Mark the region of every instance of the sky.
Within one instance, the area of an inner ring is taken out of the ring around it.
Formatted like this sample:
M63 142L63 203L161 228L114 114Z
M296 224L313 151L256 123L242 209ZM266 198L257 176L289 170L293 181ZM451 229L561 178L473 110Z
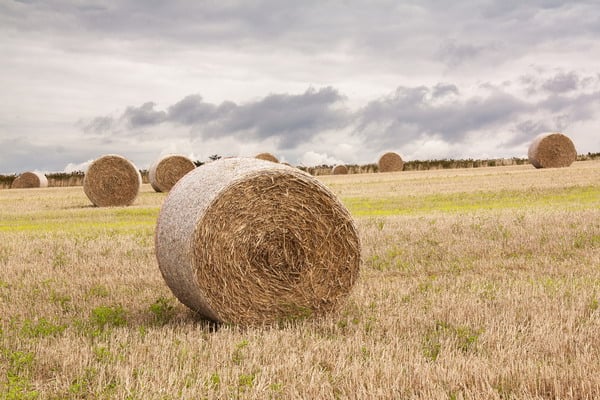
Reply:
M600 152L600 2L561 0L414 0L333 1L151 0L79 1L69 0L0 0L0 175L28 171L54 172L83 170L90 161L106 154L121 154L144 170L164 154L182 154L204 162L211 156L252 156L267 151L294 165L373 164L383 152L396 151L405 160L526 157L529 144L540 133L560 131L571 138L579 154Z

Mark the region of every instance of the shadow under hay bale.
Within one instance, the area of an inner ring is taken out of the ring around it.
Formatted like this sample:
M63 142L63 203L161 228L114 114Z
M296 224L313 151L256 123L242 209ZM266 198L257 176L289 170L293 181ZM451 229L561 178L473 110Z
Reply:
M379 172L394 172L403 170L404 162L401 157L401 156L394 152L387 152L381 156L378 162L378 168Z
M86 195L94 205L99 207L116 206L126 206L132 204L139 192L142 179L139 171L133 163L122 156L109 154L101 157L91 163L84 175L83 188Z
M257 155L256 154L255 158L261 160L269 161L275 163L279 163L279 159L270 153L261 153Z
M196 168L194 162L190 159L182 155L167 155L158 159L150 168L148 174L149 182L154 190L157 192L167 192L185 175Z
M48 187L48 181L47 177L43 174L38 172L24 172L14 179L10 187L14 189L23 188L44 188Z
M344 165L337 165L332 168L332 174L335 175L343 175L348 174L348 168Z
M536 168L557 168L570 166L577 158L577 153L574 145L570 138L563 134L559 133L545 133L537 136L530 145L528 151L528 157L531 164Z
M313 177L295 168L249 158L237 158L216 161L190 172L170 191L161 208L156 228L155 245L159 268L167 284L180 302L212 321L249 325L278 322L311 316L317 317L337 310L347 297L358 276L360 260L360 243L352 218L347 210L330 190Z

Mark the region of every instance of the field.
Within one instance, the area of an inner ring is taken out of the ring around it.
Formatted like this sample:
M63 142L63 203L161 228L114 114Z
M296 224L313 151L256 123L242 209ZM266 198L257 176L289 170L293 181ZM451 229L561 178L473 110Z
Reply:
M125 208L92 208L81 187L0 191L0 399L402 399L600 399L600 161L582 161L564 169L535 170L531 165L321 177L354 214L363 246L361 277L340 313L323 320L300 320L269 327L216 326L201 320L176 301L162 279L154 255L153 231L163 196L146 185L133 206Z

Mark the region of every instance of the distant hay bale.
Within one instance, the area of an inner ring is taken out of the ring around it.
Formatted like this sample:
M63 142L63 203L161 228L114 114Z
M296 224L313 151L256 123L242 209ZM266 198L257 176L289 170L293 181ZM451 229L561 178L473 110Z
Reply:
M261 153L255 156L256 159L269 161L275 163L279 163L279 159L270 153Z
M577 158L577 153L573 143L566 135L559 133L545 133L537 136L530 145L528 151L528 157L531 164L536 168L550 168L569 167Z
M132 162L121 156L110 154L101 157L92 162L89 166L84 176L83 187L85 193L90 200L94 205L99 207L114 206L126 206L132 204L138 194L142 180L140 172Z
M167 192L185 175L196 167L192 160L182 155L168 155L161 157L151 165L148 175L149 181L153 189L157 192Z
M339 175L348 174L348 168L344 165L337 165L333 167L332 172L333 175Z
M16 177L12 183L10 188L44 188L48 187L48 182L47 178L44 174L37 172L25 172Z
M317 317L337 310L348 295L358 276L360 260L360 243L351 215L331 191L316 179L298 169L249 158L217 160L189 173L170 191L163 203L156 226L155 247L159 268L168 286L181 302L204 317L213 321L249 325L277 322L311 316Z
M378 162L378 166L379 172L389 172L402 171L404 165L404 161L402 160L401 156L394 152L387 152L381 156Z

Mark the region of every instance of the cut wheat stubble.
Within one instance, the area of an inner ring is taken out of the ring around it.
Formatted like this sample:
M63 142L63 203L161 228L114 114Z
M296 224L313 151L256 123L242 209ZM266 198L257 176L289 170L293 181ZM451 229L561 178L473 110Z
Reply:
M155 239L156 254L160 270L168 286L181 302L204 317L214 321L245 325L266 324L309 316L315 317L325 315L338 309L349 294L358 276L360 259L360 243L352 217L331 191L313 177L297 169L250 158L237 158L216 161L198 168L181 179L166 197L158 218Z

